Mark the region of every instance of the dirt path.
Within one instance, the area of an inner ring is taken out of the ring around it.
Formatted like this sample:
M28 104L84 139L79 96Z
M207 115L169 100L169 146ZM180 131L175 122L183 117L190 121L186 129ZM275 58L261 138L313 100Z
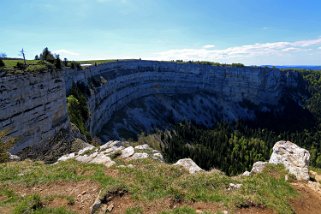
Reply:
M54 199L46 201L46 206L51 207L62 207L64 206L76 213L87 214L91 205L92 205L97 196L99 192L99 185L96 183L88 181L82 181L78 182L59 182L47 185L37 185L30 188L18 185L13 185L9 187L21 196L24 196L32 194L38 194L44 197L51 197ZM73 200L68 200L69 197Z
M90 207L99 193L99 185L89 181L81 181L77 182L60 182L48 185L39 185L34 187L10 186L16 193L22 196L33 194L38 194L44 197L54 196L53 200L47 201L46 206L51 207L59 207L64 206L77 213L88 213ZM176 207L187 206L195 209L199 214L203 211L209 211L214 213L226 210L223 204L217 203L198 202L192 203L185 203L175 202L168 198L144 202L134 200L129 194L126 194L121 197L118 196L114 198L108 204L112 203L113 208L111 213L125 213L128 208L140 207L144 212L153 214L159 213L164 210L169 210ZM321 214L321 184L316 182L302 183L304 182L298 182L296 183L292 183L293 187L300 193L298 197L290 201L293 211L297 214ZM232 213L243 214L271 214L276 213L269 209L257 207L251 207L247 208L237 209ZM9 213L12 211L8 207L0 209L0 213ZM69 196L75 199L73 204L71 204L66 197L58 197L61 196Z
M321 193L320 184L319 184L315 182L311 182L307 183L294 183L292 184L298 191L300 195L299 197L291 201L291 205L296 213L299 214L320 214L321 212Z

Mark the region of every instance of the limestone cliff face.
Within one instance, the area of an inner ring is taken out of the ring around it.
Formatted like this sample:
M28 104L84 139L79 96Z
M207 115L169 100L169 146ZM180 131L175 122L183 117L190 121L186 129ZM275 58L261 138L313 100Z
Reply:
M298 74L294 72L282 72L278 70L258 67L222 67L193 64L179 64L175 63L136 60L132 61L123 61L101 65L78 72L65 72L66 87L68 91L73 82L84 82L91 90L88 104L91 116L89 123L90 131L93 135L99 134L104 135L106 130L109 135L116 126L135 132L144 131L150 127L157 128L166 122L164 118L169 112L174 113L174 118L178 120L189 119L199 121L205 125L209 125L216 122L206 117L223 116L219 119L225 119L229 120L253 117L253 113L241 104L246 102L260 106L261 110L265 111L278 106L281 98L285 96L285 92L296 89L300 83ZM115 115L122 109L126 109L124 113L116 115L119 120L115 120ZM135 105L136 100L141 100L140 106ZM115 132L113 136L119 137L119 133ZM144 118L136 115L148 115ZM152 105L158 102L160 105ZM157 109L161 104L162 108Z
M98 135L104 140L115 138L121 138L125 132L138 133L167 127L169 123L185 120L191 120L206 126L210 126L221 120L249 119L255 116L249 105L259 106L261 111L268 111L274 108L280 108L280 99L285 96L285 92L296 90L300 83L300 74L293 72L282 72L278 70L256 67L221 67L188 63L184 64L165 62L132 60L110 63L91 67L81 71L66 70L62 72L28 74L0 77L0 130L8 130L10 136L19 137L18 142L13 150L18 151L33 144L39 144L51 138L61 129L70 127L66 107L66 94L71 88L73 83L84 83L89 89L88 105L90 116L88 127L92 135Z
M9 136L17 137L17 143L13 150L15 152L33 144L40 144L44 141L48 140L53 137L60 129L69 127L69 122L66 107L66 92L63 72L53 72L55 73L45 72L47 73L30 74L22 74L18 75L1 77L0 80L0 130L7 130Z

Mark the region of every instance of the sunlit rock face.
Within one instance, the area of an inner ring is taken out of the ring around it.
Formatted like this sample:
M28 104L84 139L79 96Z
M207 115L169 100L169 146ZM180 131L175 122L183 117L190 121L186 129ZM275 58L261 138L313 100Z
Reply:
M89 127L91 134L98 135L104 140L121 138L125 135L130 136L144 132L148 132L158 129L163 129L176 122L184 120L189 120L205 126L210 126L221 120L231 121L241 119L254 119L255 116L253 106L261 111L268 111L272 109L281 108L280 99L299 87L301 80L299 75L294 72L282 72L276 69L257 67L223 67L188 63L180 64L168 62L162 62L135 60L123 61L94 66L82 71L71 71L65 72L65 79L67 91L71 88L73 82L83 83L91 90L88 102L90 113Z
M34 74L30 73L0 77L0 131L6 131L8 136L15 137L17 142L11 151L15 152L33 144L40 144L54 137L59 130L64 129L68 129L69 123L66 107L66 93L63 72L47 72Z

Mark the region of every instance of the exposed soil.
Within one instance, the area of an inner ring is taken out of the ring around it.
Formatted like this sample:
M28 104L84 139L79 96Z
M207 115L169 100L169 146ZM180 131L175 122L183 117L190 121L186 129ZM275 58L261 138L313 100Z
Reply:
M262 208L252 207L250 208L244 208L236 210L235 214L274 214L276 213L272 210L266 208Z
M58 182L53 184L45 185L37 185L33 187L27 187L16 185L9 187L17 193L23 196L34 194L38 194L44 197L51 197L54 199L46 201L46 206L51 207L60 207L64 206L76 213L82 213L87 214L91 205L92 205L96 198L99 192L99 185L96 183L88 181L81 181L79 182ZM67 199L67 197L73 199L74 203Z
M299 197L291 201L291 205L293 208L296 214L320 214L321 212L321 193L311 188L311 185L310 185L306 183L294 183L293 186L297 189L299 193Z
M43 185L37 185L33 187L27 187L19 185L8 186L18 194L22 196L33 194L38 194L47 199L45 201L45 206L52 207L66 207L76 213L88 213L100 190L99 184L88 181L81 181L77 182L58 182L53 184ZM194 208L199 213L206 211L217 213L215 212L227 210L222 203L194 202L187 203L180 201L175 201L170 198L159 199L152 201L138 201L131 197L129 193L113 197L111 201L106 204L113 208L111 213L118 214L124 214L128 208L140 207L144 213L155 214L165 210L169 210L177 207L186 206ZM294 212L298 214L321 214L321 192L313 188L313 184L298 182L291 184L299 191L299 196L290 202ZM272 209L257 207L250 207L248 208L241 208L235 209L233 213L242 214L272 214L276 213ZM4 207L0 209L0 213L10 213L12 210L8 207ZM5 199L5 197L1 196L0 201Z

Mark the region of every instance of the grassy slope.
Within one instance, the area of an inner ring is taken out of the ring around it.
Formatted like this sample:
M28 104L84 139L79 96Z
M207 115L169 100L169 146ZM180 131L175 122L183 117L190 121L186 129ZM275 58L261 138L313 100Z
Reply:
M78 63L83 64L90 64L94 65L96 63L97 65L100 64L112 62L114 62L117 60L111 59L107 60L89 60L77 61Z
M37 213L68 213L72 211L72 202L69 206L57 207L47 206L49 200L48 196L36 195L31 192L27 195L23 196L16 192L17 187L32 189L37 186L72 182L73 184L83 181L90 181L90 183L99 185L103 189L107 189L118 187L125 188L128 192L132 203L132 207L128 207L126 213L147 213L143 205L149 204L151 205L167 199L174 201L179 202L181 208L169 210L165 208L161 211L165 213L195 213L194 207L186 207L193 203L197 202L217 204L224 209L234 210L238 207L254 206L261 206L272 209L280 213L291 213L290 206L288 200L296 195L289 183L284 180L285 171L282 167L276 166L270 166L264 173L250 177L229 177L222 174L214 173L203 173L191 175L184 170L175 166L161 163L151 160L131 161L135 168L119 168L115 167L108 169L101 165L89 164L84 164L73 161L65 162L53 165L46 165L40 162L35 162L27 161L16 163L0 164L0 211L8 209L17 213L22 213L26 210L36 211L30 208L30 206L34 207L36 203L44 205L36 209ZM230 182L244 184L240 190L228 191L228 186ZM69 195L59 195L70 201L76 200ZM119 164L124 163L118 160Z
M13 68L18 62L23 63L25 62L22 60L3 60L5 64L6 67L9 68ZM26 63L29 64L37 64L38 61L36 60L26 60Z

